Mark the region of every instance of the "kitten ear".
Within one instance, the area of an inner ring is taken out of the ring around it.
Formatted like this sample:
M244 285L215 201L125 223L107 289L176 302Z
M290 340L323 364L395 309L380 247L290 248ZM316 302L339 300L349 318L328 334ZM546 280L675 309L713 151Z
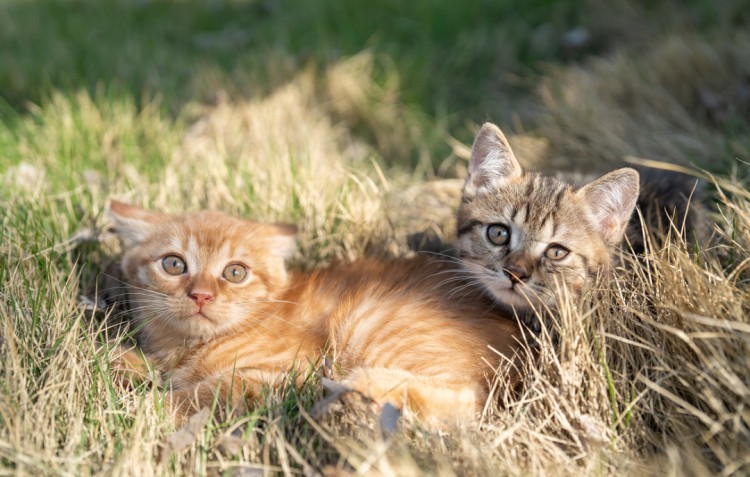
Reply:
M131 247L145 240L152 230L154 225L165 218L164 214L149 211L114 200L111 200L109 214L114 222L114 232L122 241L126 247Z
M609 173L598 179L582 187L577 193L585 202L591 218L600 234L611 244L616 244L620 243L637 201L639 192L639 173L632 168L622 168Z
M266 226L268 229L274 243L273 249L283 258L286 259L290 258L297 250L296 237L298 229L296 225L290 224L271 224Z
M468 198L497 189L502 183L511 178L522 175L522 170L506 138L500 129L494 124L487 122L482 126L473 143L468 177L463 189L463 195Z

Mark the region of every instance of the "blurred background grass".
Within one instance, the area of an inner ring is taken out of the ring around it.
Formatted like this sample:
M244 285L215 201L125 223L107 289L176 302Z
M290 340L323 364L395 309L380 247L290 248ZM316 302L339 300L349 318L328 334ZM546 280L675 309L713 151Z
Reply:
M372 56L371 79L383 91L369 102L389 102L411 121L407 132L393 126L393 139L383 139L382 124L373 124L366 114L349 111L345 118L360 137L376 146L386 163L438 167L453 154L448 136L470 143L475 124L491 119L516 132L535 128L539 118L539 84L555 68L585 63L593 58L625 51L644 57L669 37L707 38L718 43L732 41L732 35L747 28L750 16L747 2L738 0L628 1L473 0L462 2L439 0L345 2L290 0L207 1L4 1L0 6L0 115L3 123L3 161L6 166L24 160L15 144L24 117L35 116L37 122L45 120L43 110L52 108L56 94L69 98L85 93L104 111L123 104L133 108L135 114L154 107L170 121L186 117L191 105L210 103L222 95L237 99L264 96L292 80L304 69L320 74L345 59L366 51ZM160 165L158 154L135 149L129 161L148 156L150 168ZM728 121L726 135L747 134L746 121ZM142 137L132 146L148 148L149 137ZM86 164L101 167L101 161L94 158ZM715 96L725 92L709 91Z

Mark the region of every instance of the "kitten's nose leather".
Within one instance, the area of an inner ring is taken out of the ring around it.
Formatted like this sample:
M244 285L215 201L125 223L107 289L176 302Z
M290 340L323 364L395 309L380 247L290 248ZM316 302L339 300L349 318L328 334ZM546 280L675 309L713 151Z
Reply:
M191 293L190 296L196 303L199 307L200 307L204 306L207 302L213 299L213 295L206 293Z
M518 283L525 280L529 278L529 274L528 270L524 268L514 264L513 264L506 267L504 267L504 271L509 275L510 280L514 283Z

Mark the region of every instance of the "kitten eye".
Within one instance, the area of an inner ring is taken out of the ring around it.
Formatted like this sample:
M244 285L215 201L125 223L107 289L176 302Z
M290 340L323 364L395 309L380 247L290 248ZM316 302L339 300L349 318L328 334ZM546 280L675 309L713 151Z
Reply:
M247 269L243 265L239 264L231 264L225 268L222 274L223 278L230 282L235 283L239 283L243 281L247 275Z
M508 244L510 240L510 232L509 228L503 225L498 224L494 224L489 226L487 230L487 236L491 243L500 246Z
M559 260L565 257L569 254L569 250L563 247L559 246L551 246L546 249L545 254L546 258L553 260Z
M164 270L168 273L172 275L179 275L183 274L187 272L187 267L183 259L178 256L174 255L169 255L162 260L162 265Z

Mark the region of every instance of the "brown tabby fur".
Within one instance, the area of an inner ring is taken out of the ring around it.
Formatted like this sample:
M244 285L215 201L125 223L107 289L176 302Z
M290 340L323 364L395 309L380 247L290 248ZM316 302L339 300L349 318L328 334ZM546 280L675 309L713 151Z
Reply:
M523 171L502 132L493 124L485 123L474 141L469 172L458 211L456 252L463 265L502 306L512 307L533 328L538 329L539 323L534 315L554 305L560 292L564 287L576 296L599 275L610 267L614 248L620 243L635 206L639 191L639 176L635 170L628 168L619 169L578 188L556 178ZM504 226L510 233L509 243L499 246L490 240L488 234L492 225ZM552 259L546 254L555 247L567 252L562 259Z
M519 331L515 322L497 314L492 303L467 283L462 272L449 263L423 257L392 260L362 260L309 272L286 271L284 260L294 249L294 227L256 223L213 212L200 212L174 216L150 212L114 201L110 204L116 231L125 245L122 267L136 319L141 325L141 345L157 368L169 374L172 403L184 413L189 401L200 407L210 405L218 388L223 403L240 407L257 399L264 387L279 384L290 370L303 375L325 354L334 359L336 373L345 384L381 404L389 403L413 412L425 419L464 419L477 413L488 397L490 383L503 363L511 363L518 352ZM222 277L223 268L232 263L241 263L250 271L243 283L231 283ZM187 273L176 276L164 272L162 258L178 254L187 264ZM191 296L198 293L213 297L201 308ZM517 379L513 369L500 377L509 386Z

